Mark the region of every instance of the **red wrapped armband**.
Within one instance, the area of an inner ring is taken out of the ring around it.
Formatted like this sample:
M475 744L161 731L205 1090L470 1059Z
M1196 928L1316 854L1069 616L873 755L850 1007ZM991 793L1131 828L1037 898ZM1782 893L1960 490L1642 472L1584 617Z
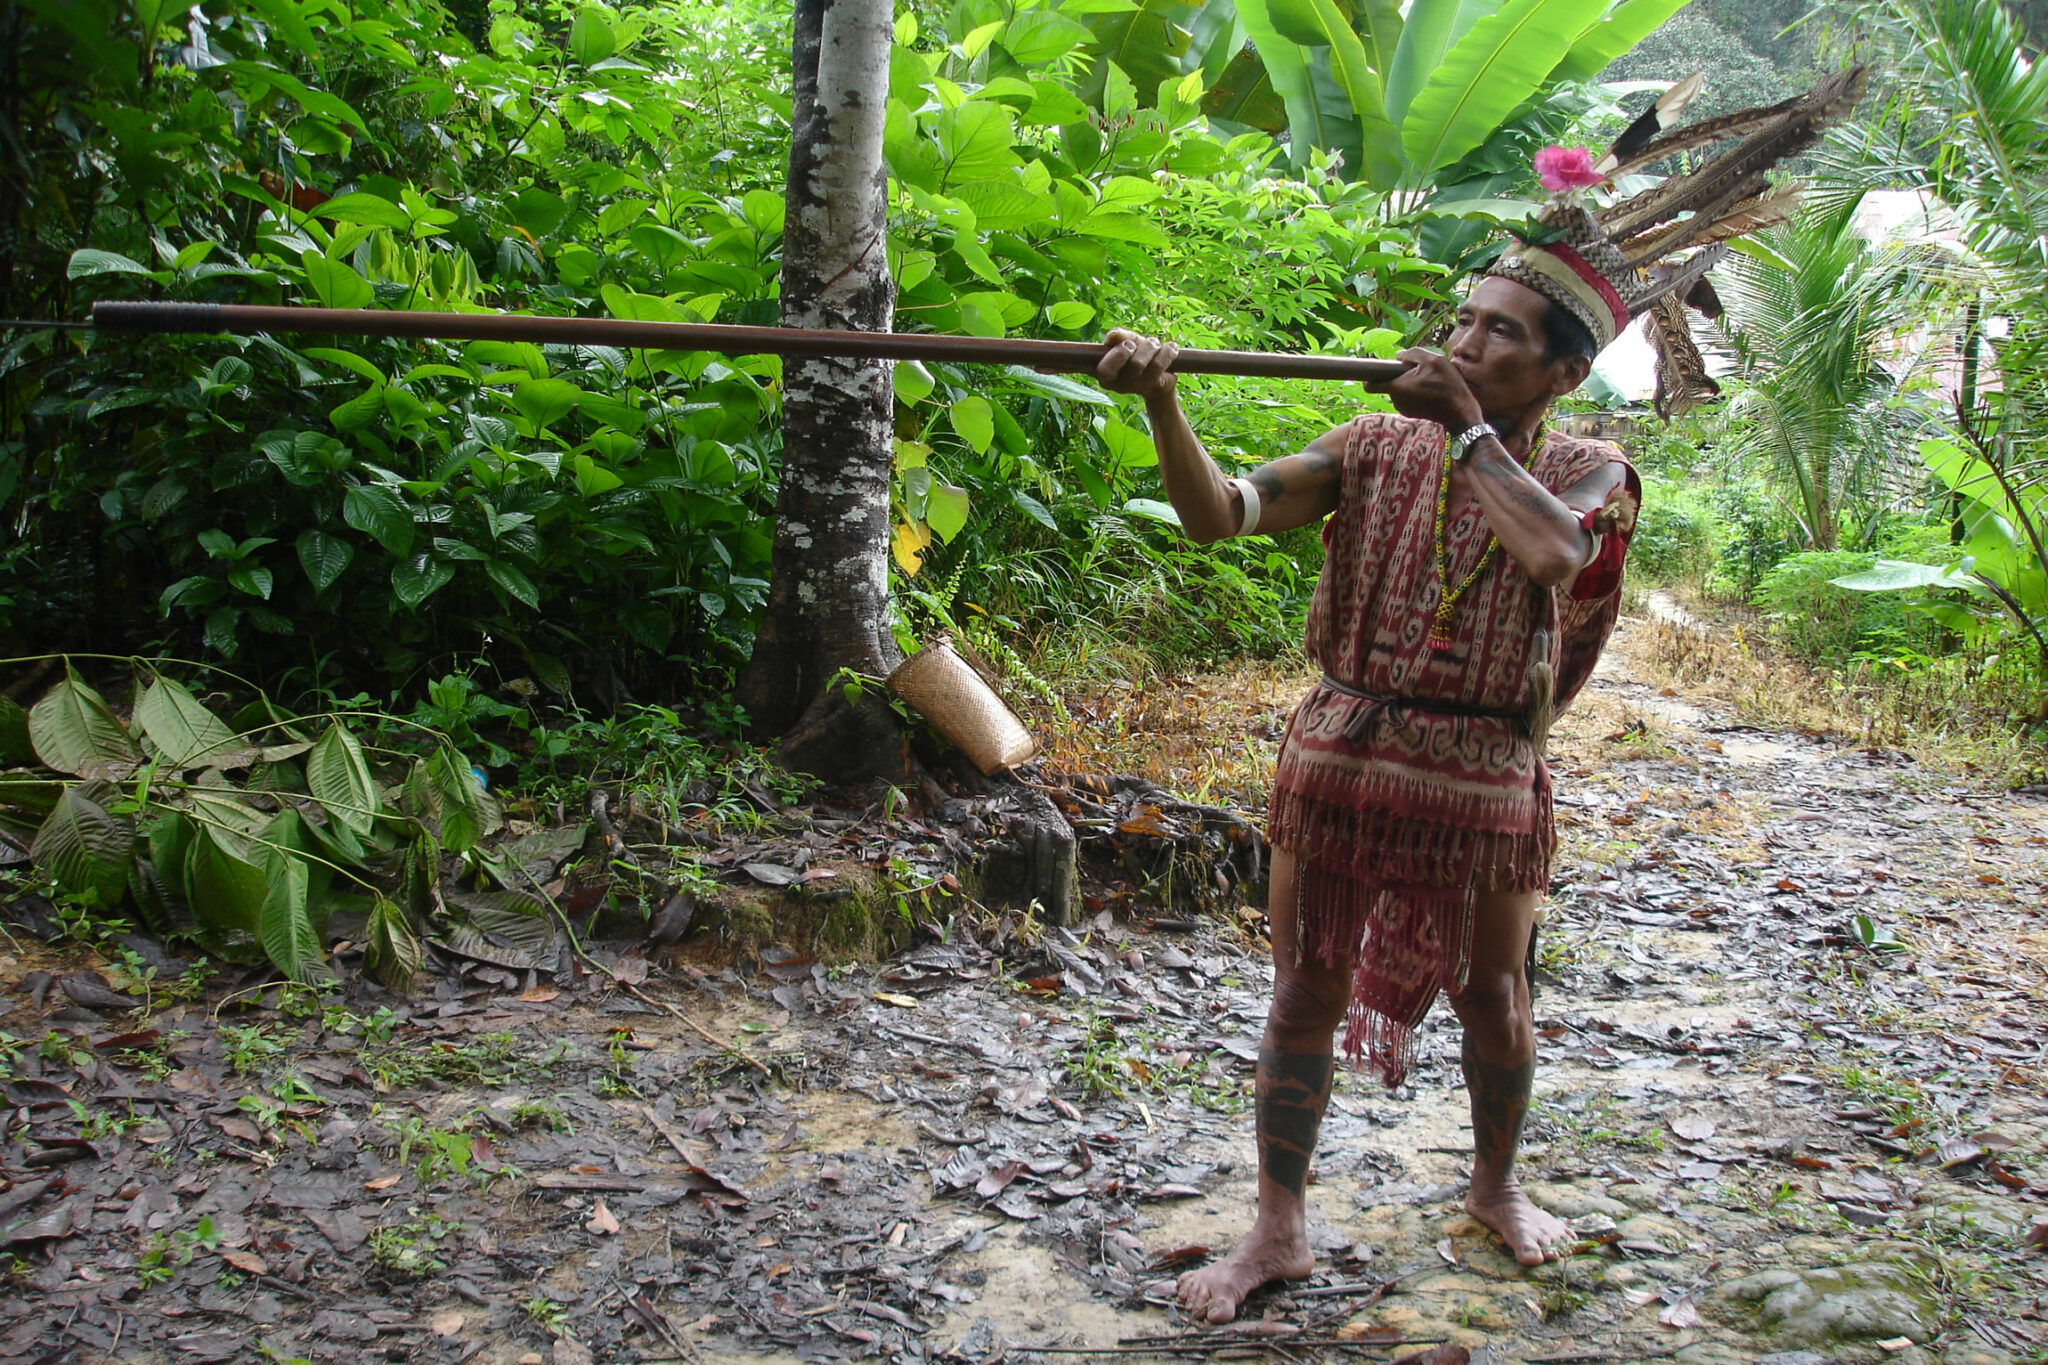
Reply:
M1612 490L1603 505L1582 514L1581 528L1599 538L1599 547L1593 558L1580 570L1568 593L1570 600L1585 602L1600 599L1616 591L1621 582L1626 551L1634 530L1641 497L1640 481L1633 468L1627 468L1624 482Z

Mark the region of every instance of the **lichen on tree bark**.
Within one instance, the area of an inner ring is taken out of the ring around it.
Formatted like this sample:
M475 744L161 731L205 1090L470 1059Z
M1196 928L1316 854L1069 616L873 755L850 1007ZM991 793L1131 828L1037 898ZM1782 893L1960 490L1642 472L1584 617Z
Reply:
M806 357L786 363L784 375L784 449L769 597L740 696L760 733L787 734L829 696L827 686L841 667L883 674L900 658L888 626L886 561L893 448L891 375L888 362ZM886 253L887 178L882 153L892 18L891 0L797 0L794 17L792 133L781 283L781 321L795 327L889 331L895 296Z

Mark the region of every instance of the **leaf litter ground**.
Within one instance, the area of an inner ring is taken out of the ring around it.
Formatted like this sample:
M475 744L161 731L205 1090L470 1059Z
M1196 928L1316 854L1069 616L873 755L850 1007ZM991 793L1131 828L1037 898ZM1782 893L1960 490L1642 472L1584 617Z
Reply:
M1440 1015L1402 1092L1346 1074L1331 1105L1311 1193L1316 1276L1255 1298L1229 1329L1192 1328L1169 1307L1173 1274L1225 1248L1248 1226L1254 1183L1248 1081L1271 971L1256 911L1183 918L1143 884L1093 886L1094 919L1066 931L1008 917L920 944L877 968L833 969L785 949L739 968L617 947L604 973L549 983L508 969L395 1002L360 984L338 1004L263 988L138 1011L84 963L25 938L0 963L12 1060L0 1197L0 1358L50 1362L429 1361L1202 1358L1751 1362L1981 1365L2042 1355L2047 1336L2048 802L1973 785L1908 755L1742 723L1662 685L1674 627L1633 621L1553 743L1563 849L1540 953L1541 1068L1523 1172L1535 1197L1582 1233L1579 1255L1528 1273L1460 1210L1467 1141L1453 1030ZM1251 805L1300 677L1270 670L1086 697L1051 757L1072 770L1136 772L1210 802ZM1140 843L1170 818L1126 799L1115 838ZM800 868L803 857L762 847L720 850L720 863Z

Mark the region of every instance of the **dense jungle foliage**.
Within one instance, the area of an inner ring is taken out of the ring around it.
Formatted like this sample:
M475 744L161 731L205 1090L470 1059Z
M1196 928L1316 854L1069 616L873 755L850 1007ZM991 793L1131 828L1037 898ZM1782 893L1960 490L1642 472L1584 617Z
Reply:
M1341 8L1317 0L958 0L901 7L889 70L890 258L900 329L1085 338L1126 323L1199 345L1380 354L1438 334L1463 276L1537 199L1529 155L1547 141L1609 138L1655 86L1707 65L1729 102L1778 96L1855 55L1880 71L1862 118L1809 160L1810 206L1723 271L1728 315L1700 339L1730 365L1724 401L1665 427L1644 416L1627 442L1650 477L1635 574L1761 609L1787 648L1824 667L1950 677L1974 725L2048 717L2048 476L2035 400L2046 370L2044 89L2019 12L1986 0L1744 5L1727 0L1431 0ZM229 720L151 665L126 719L70 669L27 674L50 707L0 709L0 754L33 770L6 795L39 867L103 904L222 903L284 968L306 972L326 872L371 896L391 973L407 971L407 931L435 902L424 868L445 849L470 853L497 814L469 777L575 800L594 765L646 763L714 793L730 780L653 700L730 729L729 689L765 599L781 432L776 360L528 344L111 335L10 325L0 336L0 634L10 655L170 659ZM15 0L0 56L1 316L74 319L96 298L146 298L773 323L789 130L787 10L760 0L617 7L566 0L211 0L183 11L141 0ZM1080 383L1018 369L898 366L893 555L899 635L951 627L1024 688L1283 652L1297 641L1321 546L1310 531L1191 548L1171 525L1140 409ZM1227 466L1293 451L1361 405L1343 386L1212 379L1182 388L1197 428ZM256 815L264 782L306 783L330 817L282 830ZM1901 188L1924 195L1933 219L1874 227L1864 205ZM195 802L162 766L252 772Z

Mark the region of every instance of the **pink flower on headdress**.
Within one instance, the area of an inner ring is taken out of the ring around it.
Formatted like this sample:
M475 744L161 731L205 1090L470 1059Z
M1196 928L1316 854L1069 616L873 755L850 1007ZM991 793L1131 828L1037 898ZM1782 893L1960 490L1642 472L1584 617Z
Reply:
M1606 177L1595 169L1587 148L1552 145L1536 153L1534 168L1543 186L1553 193L1579 190L1601 184Z

